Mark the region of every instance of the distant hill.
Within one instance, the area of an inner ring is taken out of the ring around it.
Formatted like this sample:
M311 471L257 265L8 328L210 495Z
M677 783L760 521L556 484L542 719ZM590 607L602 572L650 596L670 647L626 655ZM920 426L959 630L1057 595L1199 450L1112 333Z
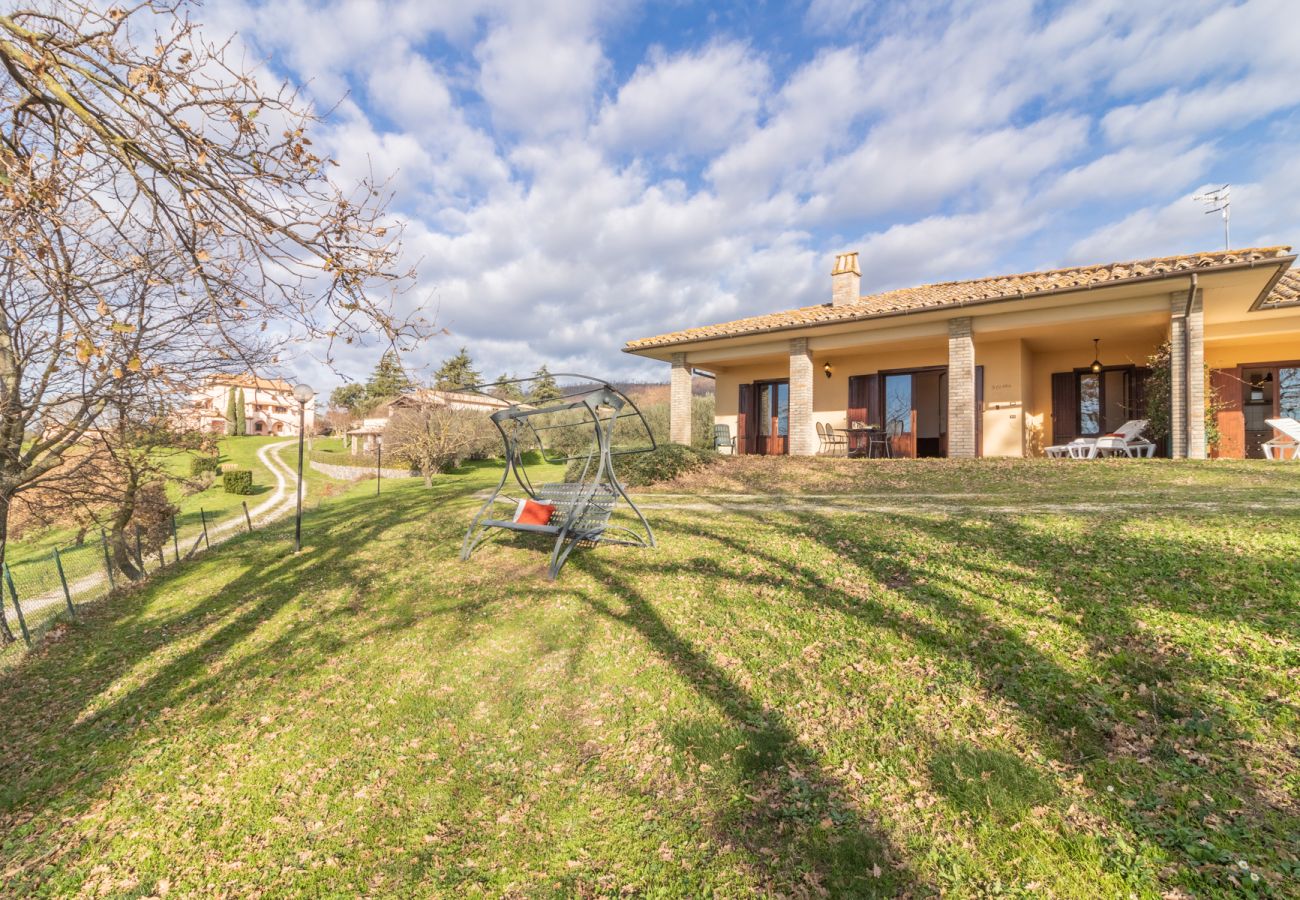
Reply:
M623 392L641 406L661 402L668 402L670 385L666 382L612 382L613 386ZM697 376L693 378L692 393L696 396L704 396L713 394L715 390L715 380Z

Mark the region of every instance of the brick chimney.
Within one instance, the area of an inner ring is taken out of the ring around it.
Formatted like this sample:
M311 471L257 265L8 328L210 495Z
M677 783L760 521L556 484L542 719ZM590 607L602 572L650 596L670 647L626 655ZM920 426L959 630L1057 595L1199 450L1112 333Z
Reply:
M838 253L832 273L832 306L839 306L858 301L861 295L861 276L858 259L858 252Z

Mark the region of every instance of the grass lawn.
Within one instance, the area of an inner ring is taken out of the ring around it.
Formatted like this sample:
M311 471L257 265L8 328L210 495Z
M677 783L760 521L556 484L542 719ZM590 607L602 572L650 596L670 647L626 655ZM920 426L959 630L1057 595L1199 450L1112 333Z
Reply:
M190 532L199 527L200 507L209 516L209 522L242 513L240 503L247 500L251 508L273 491L275 482L272 473L257 459L257 450L266 445L287 439L282 437L224 437L219 444L221 461L235 463L254 472L254 493L246 496L225 493L220 476L207 490L185 495L177 484L168 485L173 499L179 508L177 524L182 531ZM25 534L21 540L8 541L5 560L18 571L25 564L47 567L54 547L62 549L75 542L77 528L58 526ZM168 451L160 454L160 463L170 474L188 479L191 456L195 455L189 451Z
M1259 463L929 464L733 460L651 497L659 548L578 550L556 584L545 582L545 544L510 535L461 564L455 554L492 467L479 464L426 490L418 480L388 483L377 500L359 485L310 513L302 556L287 554L289 525L239 538L170 576L94 609L0 677L0 862L7 893L456 896L783 895L1295 896L1300 878L1300 468ZM779 487L890 502L888 514L774 494ZM720 496L748 503L699 509L690 499Z

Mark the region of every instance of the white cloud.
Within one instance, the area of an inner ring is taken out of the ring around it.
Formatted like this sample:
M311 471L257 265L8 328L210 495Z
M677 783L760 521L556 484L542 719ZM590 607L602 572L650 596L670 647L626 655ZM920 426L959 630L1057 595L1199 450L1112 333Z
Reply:
M493 27L474 52L480 68L480 92L492 110L493 120L499 127L531 137L544 137L560 133L571 133L584 128L594 103L594 89L604 63L602 51L595 38L578 30L559 29L542 17L528 17L522 20L503 22Z
M470 0L456 4L231 0L203 13L243 32L254 52L309 88L322 109L339 104L315 140L339 158L341 178L395 172L396 205L409 221L407 252L452 336L435 341L415 358L429 364L466 343L483 370L528 372L545 362L553 368L663 376L662 366L619 353L624 339L826 300L831 254L850 247L862 250L864 291L1069 262L1096 261L1217 246L1219 224L1188 199L1202 181L1234 179L1234 231L1243 243L1300 241L1300 129L1285 124L1285 111L1298 109L1300 18L1286 13L1287 0L1253 0L1231 7L1220 0L1082 0L1054 10L1028 0L862 3L857 0L812 0L805 18L808 33L766 41L760 29L741 36L710 28L646 34L657 11L588 0ZM354 376L369 370L374 351L346 348L343 363Z
M752 127L770 79L766 63L752 55L746 46L735 43L714 43L698 51L667 57L660 48L651 50L650 57L619 90L616 101L605 106L594 135L612 147L636 152L659 151L668 155L709 153L723 148Z

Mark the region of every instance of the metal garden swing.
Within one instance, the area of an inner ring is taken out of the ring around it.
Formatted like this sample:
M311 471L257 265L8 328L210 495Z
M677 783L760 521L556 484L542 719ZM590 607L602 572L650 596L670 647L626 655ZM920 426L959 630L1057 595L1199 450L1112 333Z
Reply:
M562 373L554 377L580 381L564 388L562 397L540 402L515 402L492 413L490 418L502 436L506 463L500 482L473 519L462 544L461 559L465 560L498 529L555 536L548 569L549 579L554 580L576 546L606 543L642 547L655 547L654 533L645 517L628 496L613 468L614 457L655 450L655 441L643 415L630 398L606 382L586 376ZM524 455L535 448L546 463L567 464L580 459L582 464L573 481L533 485ZM545 522L532 524L518 520L525 501L506 492L512 477L527 499L553 508ZM641 530L610 523L620 496L639 520ZM492 396L490 390L533 380L517 379L457 389ZM494 514L494 507L503 501L517 504L516 518L502 518Z

